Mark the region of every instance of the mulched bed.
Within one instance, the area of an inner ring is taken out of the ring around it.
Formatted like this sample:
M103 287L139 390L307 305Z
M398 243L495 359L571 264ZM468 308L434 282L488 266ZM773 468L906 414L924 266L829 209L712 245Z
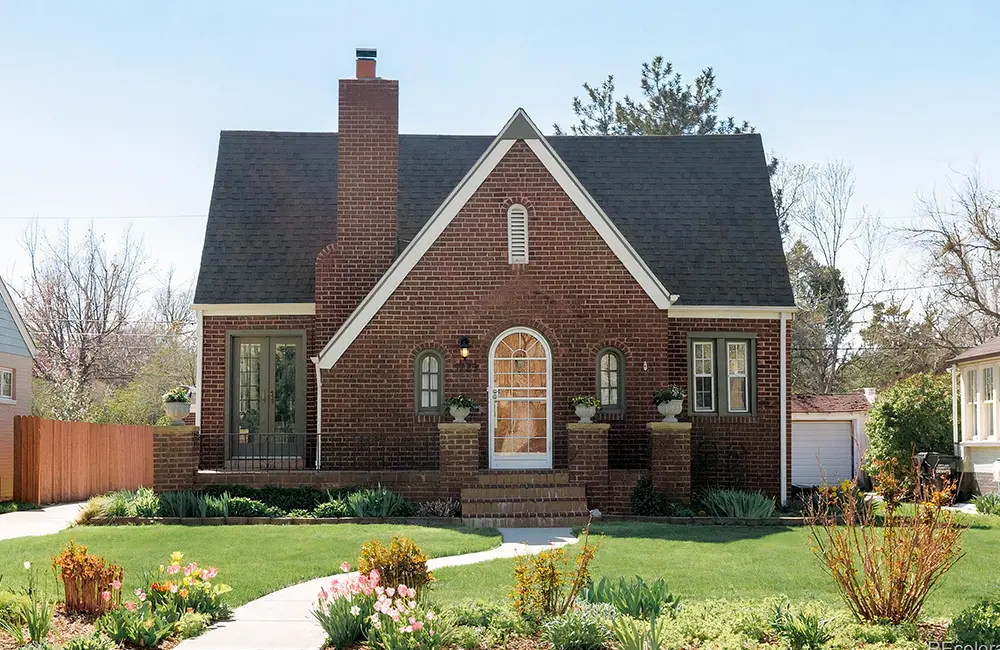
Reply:
M48 637L48 641L55 644L63 644L76 637L92 635L95 630L94 624L99 615L67 611L62 603L55 607L52 624ZM16 650L17 646L13 637L0 631L0 650ZM159 646L159 650L170 650L182 640L178 637L172 637ZM126 645L125 648L131 650L138 647Z

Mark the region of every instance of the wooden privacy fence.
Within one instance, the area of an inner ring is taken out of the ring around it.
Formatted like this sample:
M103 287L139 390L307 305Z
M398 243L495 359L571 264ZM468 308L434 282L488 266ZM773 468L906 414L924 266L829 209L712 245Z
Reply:
M141 486L153 487L153 428L149 426L99 424L50 420L32 416L16 416L14 422L14 500L38 504L84 500L95 495L122 488L135 489Z

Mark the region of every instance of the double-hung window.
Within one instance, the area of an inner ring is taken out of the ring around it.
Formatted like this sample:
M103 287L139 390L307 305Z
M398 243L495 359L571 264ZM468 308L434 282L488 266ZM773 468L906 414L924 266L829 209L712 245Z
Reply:
M4 400L13 401L15 397L14 392L14 370L7 368L0 368L0 400Z
M984 427L987 439L995 439L996 417L995 409L996 397L995 370L992 366L983 369L982 373L983 377L983 394L984 416L985 420Z
M753 414L756 410L756 336L749 333L708 332L704 333L693 333L689 335L689 390L688 409L691 414L733 415Z
M979 406L977 380L978 370L968 370L965 374L965 382L963 386L965 395L966 409L963 421L967 430L965 435L967 439L979 440Z

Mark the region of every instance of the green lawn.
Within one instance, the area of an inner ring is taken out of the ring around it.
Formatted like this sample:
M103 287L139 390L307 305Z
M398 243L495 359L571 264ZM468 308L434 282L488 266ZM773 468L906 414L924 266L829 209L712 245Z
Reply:
M339 565L346 560L356 567L361 544L373 538L386 541L393 535L404 535L412 538L429 557L452 555L485 550L499 545L501 536L493 529L440 528L411 526L345 524L341 525L253 526L160 526L80 527L47 536L0 541L0 589L26 587L27 574L22 563L30 560L47 589L55 590L55 583L51 573L51 559L70 538L87 546L91 553L101 555L124 568L126 587L132 591L142 580L143 570L153 569L166 562L171 552L182 551L186 560L220 568L219 580L232 586L229 602L236 606L281 588L312 578L339 573Z
M820 600L835 604L841 603L832 580L812 552L809 531L805 528L769 528L622 523L592 526L592 533L603 533L604 537L592 568L595 578L641 575L645 579L665 578L675 593L684 599L739 598L759 598L784 594L795 601ZM976 527L966 532L963 547L966 554L940 582L938 590L930 596L926 612L928 616L952 617L967 605L1000 586L1000 518L974 518ZM444 603L476 599L506 600L513 587L512 560L497 560L489 563L442 569L435 572L434 598Z

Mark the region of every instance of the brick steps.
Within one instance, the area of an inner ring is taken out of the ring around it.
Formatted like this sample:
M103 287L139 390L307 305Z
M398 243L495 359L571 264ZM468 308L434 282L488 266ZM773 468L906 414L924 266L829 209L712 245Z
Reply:
M589 514L585 487L576 485L569 485L569 473L548 471L529 472L523 471L482 472L474 484L461 490L463 524L478 527L558 527L584 525Z

